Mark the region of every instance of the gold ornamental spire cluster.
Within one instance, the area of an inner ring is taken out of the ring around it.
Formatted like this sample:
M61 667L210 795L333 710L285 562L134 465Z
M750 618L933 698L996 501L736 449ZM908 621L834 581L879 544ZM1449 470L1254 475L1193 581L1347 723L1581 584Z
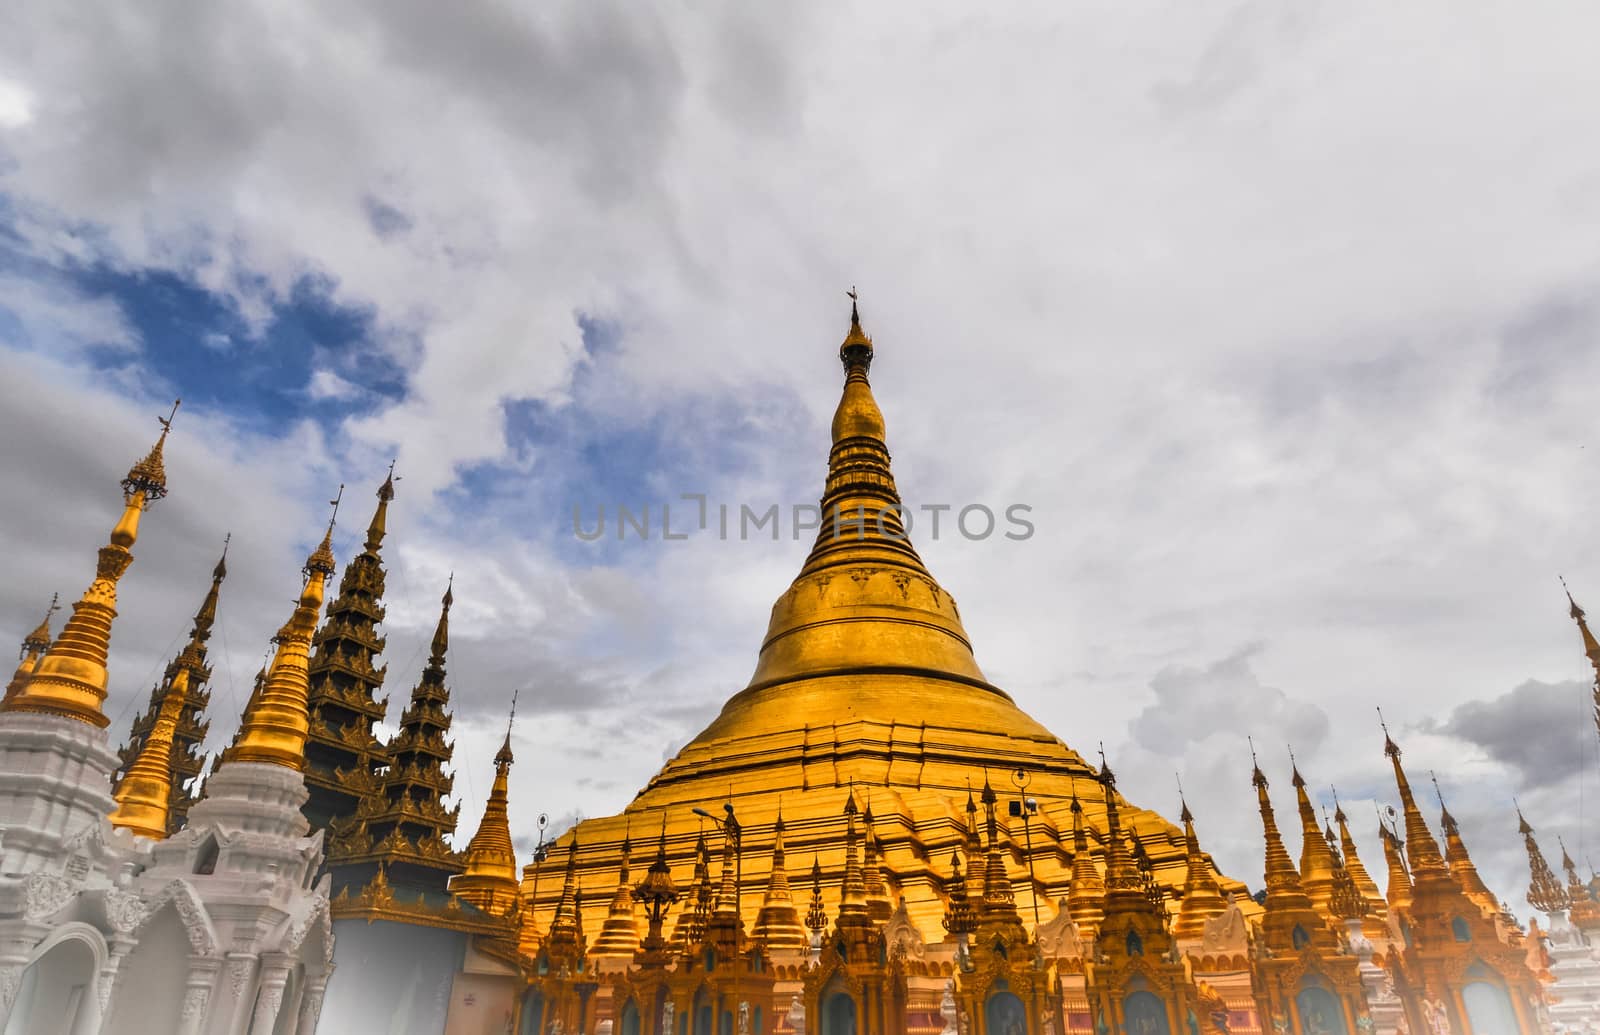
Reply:
M110 723L102 708L108 685L107 663L112 623L116 615L117 584L133 561L131 549L136 542L141 515L147 507L167 494L163 450L180 401L166 418L160 418L161 434L146 456L133 465L122 482L124 509L107 542L99 551L95 579L74 606L65 627L5 704L5 710L61 715L102 729Z

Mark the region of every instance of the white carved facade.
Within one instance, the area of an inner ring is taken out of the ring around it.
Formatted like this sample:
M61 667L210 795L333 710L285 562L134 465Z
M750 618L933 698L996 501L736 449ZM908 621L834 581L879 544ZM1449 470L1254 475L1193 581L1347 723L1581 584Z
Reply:
M321 836L308 837L299 806L306 794L300 774L284 767L242 762L225 764L212 776L184 831L155 843L111 827L111 775L117 761L104 730L67 716L0 711L0 1035L312 1035L331 968L332 942L326 882L312 884L322 859Z

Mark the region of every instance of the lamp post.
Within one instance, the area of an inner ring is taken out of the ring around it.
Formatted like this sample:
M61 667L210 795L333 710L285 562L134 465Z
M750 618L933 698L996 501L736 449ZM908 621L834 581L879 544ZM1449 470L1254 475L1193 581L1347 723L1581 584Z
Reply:
M540 813L537 820L537 829L536 844L533 851L533 861L534 867L533 886L529 902L529 924L537 931L536 917L538 885L542 864L554 843L545 839L545 831L548 824L548 814Z
M1009 815L1022 818L1024 827L1027 861L1030 878L1030 893L1034 923L1034 938L1036 950L1036 961L1042 962L1042 946L1039 942L1040 916L1031 839L1031 817L1037 813L1039 807L1036 799L1029 797L1009 800ZM1011 779L1021 795L1031 780L1031 774L1020 768L1012 772Z

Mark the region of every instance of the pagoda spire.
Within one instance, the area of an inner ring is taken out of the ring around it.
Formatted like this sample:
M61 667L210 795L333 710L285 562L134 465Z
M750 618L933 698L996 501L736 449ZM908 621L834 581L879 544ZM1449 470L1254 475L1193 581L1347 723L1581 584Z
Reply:
M1324 828L1323 836L1332 860L1333 874L1332 888L1328 909L1331 916L1344 922L1352 934L1361 932L1370 909L1366 899L1341 854L1331 820L1323 806Z
M891 468L884 416L873 395L868 375L874 354L873 344L862 328L854 298L850 328L838 351L846 377L832 424L828 471L819 507L820 519L814 544L793 585L774 606L750 687L761 688L838 671L909 673L983 689L1010 701L987 682L978 666L954 601L935 581L909 539L904 509ZM870 636L847 634L860 623L869 623Z
M681 911L674 928L673 943L685 952L693 951L703 940L712 914L713 902L710 873L710 852L702 823L695 845L695 865L691 882L686 894L688 901L686 908Z
M869 798L863 814L864 828L864 853L863 876L866 889L869 914L876 923L886 923L893 913L894 907L887 890L881 862L881 844L877 836L874 816Z
M1252 747L1252 782L1256 788L1265 842L1265 874L1266 896L1262 924L1268 948L1277 953L1295 953L1311 944L1331 955L1334 948L1333 932L1318 914L1285 847L1277 825L1269 793L1269 784L1257 761Z
M128 742L120 751L121 775L126 775L151 734L179 671L187 671L186 690L179 706L179 719L174 731L172 746L170 801L167 811L168 834L180 828L197 796L195 784L203 766L200 750L209 731L209 722L202 718L211 698L209 686L211 675L206 646L215 622L221 585L227 574L226 557L231 535L225 537L222 553L212 570L210 587L194 617L188 642L166 667L163 679L152 691L149 708L134 720Z
M1600 730L1600 644L1588 626L1584 609L1578 605L1567 588L1563 577L1561 581L1569 602L1569 613L1579 628L1583 643L1585 653L1591 664L1596 676L1592 686L1593 698L1592 712L1598 730Z
M942 921L946 931L957 938L959 944L964 946L968 938L977 928L977 917L971 903L966 880L962 873L959 851L952 849L950 861L951 873L945 884L947 907Z
M640 947L631 882L630 866L632 846L630 833L626 832L620 850L618 869L618 884L594 949L597 955L631 956Z
M518 900L517 870L508 817L508 791L509 773L514 760L511 744L511 732L514 721L516 698L514 693L505 741L494 758L495 777L480 825L466 848L462 871L450 880L449 891L458 898L492 915L503 916L511 912ZM576 852L576 834L571 851ZM569 878L573 860L569 857ZM553 939L555 930L553 920L551 934Z
M1102 746L1099 780L1103 789L1107 823L1105 892L1102 905L1103 915L1096 932L1097 949L1102 956L1115 960L1148 954L1155 957L1164 957L1173 943L1166 910L1152 894L1152 887L1140 861L1144 850L1133 831L1123 832L1114 773L1106 762Z
M1067 905L1068 912L1081 935L1091 938L1104 916L1102 905L1105 893L1105 886L1089 847L1082 806L1076 792L1076 780L1072 784L1071 810L1074 851L1072 860Z
M1569 903L1569 916L1572 922L1581 929L1592 928L1600 919L1600 907L1589 893L1588 889L1577 873L1576 866L1565 846L1564 839L1558 837L1558 843L1562 852L1562 865L1567 877L1567 895Z
M112 792L117 805L109 817L113 827L128 829L138 836L158 840L168 835L170 804L173 788L173 763L174 739L188 686L189 674L188 669L180 669L170 684L149 732L138 751L134 761Z
M1528 902L1536 909L1547 914L1553 914L1565 911L1571 904L1568 890L1564 888L1547 863L1534 837L1534 831L1518 808L1519 831L1523 837L1528 857L1531 879L1527 895Z
M1446 806L1436 775L1430 770L1430 776L1441 811L1441 824L1446 840L1445 861L1450 872L1470 900L1488 916L1498 915L1501 909L1499 901L1485 884L1470 857L1459 830L1459 825Z
M998 811L998 798L985 771L984 783L980 796L984 811L987 840L980 918L986 921L993 919L1020 922L1014 899L1014 893L1007 871L999 840Z
M570 972L577 970L586 952L586 946L582 928L581 903L581 890L577 886L576 864L579 845L575 830L569 845L562 891L552 920L546 947L553 967Z
M1413 899L1413 884L1405 862L1402 838L1380 819L1380 836L1384 850L1388 873L1387 888L1387 901L1390 911L1404 913L1410 909Z
M813 941L819 940L827 927L828 918L822 894L822 873L819 856L814 856L813 866L811 870L812 894L809 904L808 912L805 920L807 928L811 933Z
M307 700L307 670L309 650L324 596L326 581L336 567L330 543L337 511L337 501L321 544L311 553L304 567L305 582L296 608L287 623L278 631L276 652L265 681L244 712L236 742L222 753L221 763L246 762L273 764L303 773L309 724Z
M316 652L310 663L309 694L312 719L306 775L309 797L303 810L313 827L336 833L355 815L364 799L380 791L379 771L390 763L383 746L372 733L374 724L385 719L388 698L379 696L388 667L376 662L387 644L379 629L386 613L382 602L386 578L380 550L386 531L387 506L395 496L393 466L377 492L378 504L368 527L364 547L346 567L340 579L338 595L328 604L326 620L315 638Z
M1292 783L1296 793L1297 805L1302 828L1302 852L1300 862L1300 875L1303 888L1319 912L1328 915L1335 882L1334 859L1306 789L1306 782L1300 773L1291 750Z
M110 724L102 709L108 682L107 662L112 622L116 615L117 584L134 559L131 550L137 538L139 521L144 509L167 494L163 448L179 403L175 403L171 415L159 419L163 430L148 454L131 468L122 482L124 509L105 546L99 549L95 579L74 606L65 627L4 706L5 710L51 714L82 721L99 729Z
M640 947L654 962L665 963L661 955L667 946L663 931L666 913L681 896L672 878L666 850L666 816L664 812L656 856L647 871L645 879L631 891L632 900L645 906L647 918L647 932Z
M59 610L59 594L55 594L40 624L22 640L19 652L19 663L0 701L0 710L4 710L22 686L50 645L50 621L55 612Z
M867 891L859 851L856 822L859 811L852 786L848 794L843 812L846 822L845 864L842 885L839 925L846 926L847 918L852 926L869 924L871 920L867 898Z
M1368 915L1383 919L1387 914L1387 904L1374 881L1359 858L1357 847L1349 828L1348 819L1339 802L1336 791L1331 790L1335 807L1334 820L1338 827L1340 852L1345 866L1367 904Z
M1405 829L1405 846L1407 862L1414 882L1438 872L1446 872L1445 864L1436 842L1423 817L1401 763L1401 752L1384 725L1385 742L1384 751L1392 763L1398 790L1402 800Z
M446 738L452 723L446 677L449 615L453 600L453 576L443 595L429 658L400 719L398 731L383 748L390 765L349 817L336 822L328 849L336 885L360 887L381 862L396 885L431 892L445 892L450 878L463 870L463 858L446 844L457 828L460 805L447 809L443 801L453 792L453 777L447 770L453 759L453 745Z
M1184 826L1187 870L1187 878L1178 916L1174 926L1174 935L1181 940L1192 941L1202 938L1206 921L1226 911L1227 903L1209 859L1201 852L1194 824L1194 818L1180 790L1180 819Z
M784 836L786 828L780 805L775 823L770 875L764 898L753 929L753 935L765 944L768 950L804 950L809 942L793 901L789 880L786 872Z

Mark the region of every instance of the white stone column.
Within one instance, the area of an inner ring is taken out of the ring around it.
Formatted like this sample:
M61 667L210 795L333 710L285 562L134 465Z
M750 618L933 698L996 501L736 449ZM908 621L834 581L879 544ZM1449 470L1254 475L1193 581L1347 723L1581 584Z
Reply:
M100 970L97 985L97 992L101 1026L105 1025L109 1015L108 1011L118 985L121 964L136 943L136 939L129 934L121 933L114 933L107 939L108 957L106 963Z
M278 1014L283 1005L284 994L290 971L291 958L282 952L262 953L261 960L261 975L255 1011L251 1022L250 1035L272 1035Z
M178 1035L200 1035L210 1011L211 1002L222 960L209 957L190 957L189 966L182 1005Z
M300 1005L295 1035L315 1035L328 979L326 975L311 977L307 977Z

